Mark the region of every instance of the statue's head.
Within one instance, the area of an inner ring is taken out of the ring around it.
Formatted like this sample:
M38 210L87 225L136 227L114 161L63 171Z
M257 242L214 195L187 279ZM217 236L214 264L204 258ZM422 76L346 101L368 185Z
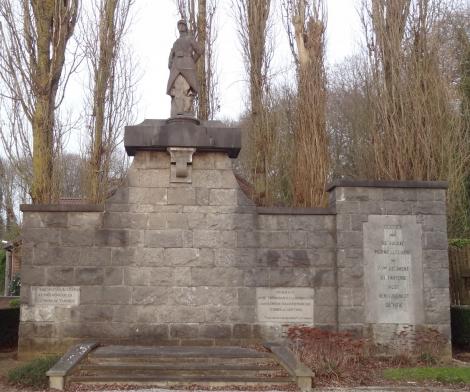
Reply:
M182 19L178 21L177 26L178 30L180 33L184 33L188 32L188 28L186 20Z

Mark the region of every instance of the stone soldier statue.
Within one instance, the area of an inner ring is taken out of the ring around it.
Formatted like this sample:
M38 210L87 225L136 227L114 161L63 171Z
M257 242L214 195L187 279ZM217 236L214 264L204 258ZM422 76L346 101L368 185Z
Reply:
M180 20L177 25L180 36L175 42L171 50L169 58L169 64L170 74L167 87L167 94L172 97L171 112L171 117L184 116L194 116L193 107L193 103L194 97L199 93L199 84L196 74L196 63L199 58L203 54L203 50L193 37L189 34L187 24L185 20Z

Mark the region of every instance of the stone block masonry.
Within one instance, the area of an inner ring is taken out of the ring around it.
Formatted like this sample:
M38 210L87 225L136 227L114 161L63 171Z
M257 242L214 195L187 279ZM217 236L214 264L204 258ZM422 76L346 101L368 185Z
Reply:
M23 259L19 353L24 357L40 353L61 352L80 340L94 339L102 343L172 345L191 344L195 345L234 344L282 339L287 325L302 324L333 330L351 330L384 343L405 324L432 326L449 335L448 263L446 253L445 183L400 183L338 182L330 188L330 208L324 209L258 208L243 193L232 171L230 158L223 151L194 152L190 182L171 182L171 155L164 151L138 151L124 183L102 206L23 205Z

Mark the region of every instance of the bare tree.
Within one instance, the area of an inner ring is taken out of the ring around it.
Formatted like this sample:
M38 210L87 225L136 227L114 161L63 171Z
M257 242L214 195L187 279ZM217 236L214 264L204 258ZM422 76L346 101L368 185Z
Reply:
M269 19L271 4L271 0L233 0L232 5L237 23L238 34L249 82L250 106L247 136L249 142L245 144L250 147L247 154L250 179L254 185L255 193L258 203L263 204L272 204L272 194L269 181L270 165L272 154L274 131L270 126L268 113L266 109L270 86L269 79L269 72L272 55L272 49L269 45L269 32L270 28Z
M326 204L325 189L329 171L328 137L326 127L327 81L324 63L325 57L326 9L324 0L284 0L283 6L290 45L297 68L297 86L298 94L295 124L293 175L293 201L295 206L312 207Z
M72 35L77 19L79 0L3 0L0 4L0 77L8 99L14 101L13 107L22 111L32 130L32 165L31 196L34 203L48 203L57 198L57 190L53 185L54 165L54 131L56 110L62 101L69 76L74 71L76 64L72 63L67 69L65 60L68 41ZM21 131L26 141L23 123Z
M197 74L200 85L200 91L196 101L198 118L202 120L213 119L219 110L220 105L218 91L218 76L216 70L215 44L217 37L217 29L215 16L217 11L217 0L175 0L181 18L187 20L190 31L195 37L201 48L204 48L204 57L197 62Z
M125 44L125 36L129 22L129 12L135 1L123 0L94 0L86 19L81 28L81 38L85 51L85 57L91 77L85 110L87 114L89 134L90 139L87 190L88 199L97 203L105 200L115 174L111 163L114 155L119 153L118 147L122 140L122 130L125 125L132 121L135 108L135 100L134 95L136 78L131 54Z

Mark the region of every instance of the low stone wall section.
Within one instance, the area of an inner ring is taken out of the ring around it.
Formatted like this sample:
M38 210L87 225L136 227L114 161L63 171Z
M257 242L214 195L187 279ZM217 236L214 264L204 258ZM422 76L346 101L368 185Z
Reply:
M280 327L259 324L256 313L256 287L314 287L314 322L316 326L332 329L336 328L336 219L334 213L327 209L313 210L258 209L240 189L232 170L230 159L222 153L195 153L192 165L192 184L170 183L170 156L163 152L138 152L123 186L102 206L24 206L22 297L20 353L62 351L77 341L90 338L105 342L149 344L218 344L266 340L281 336ZM80 287L79 305L66 307L34 304L31 287Z

